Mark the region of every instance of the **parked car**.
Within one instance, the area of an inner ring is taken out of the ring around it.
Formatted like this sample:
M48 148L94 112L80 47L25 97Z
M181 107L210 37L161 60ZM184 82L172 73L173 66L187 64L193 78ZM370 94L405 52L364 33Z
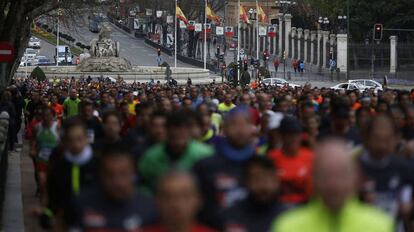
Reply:
M300 85L290 83L284 79L278 78L267 78L263 80L262 83L266 85L276 86L283 87L288 86L292 88L300 87Z
M37 56L38 64L40 66L44 65L48 65L52 63L50 59L48 57L44 56Z
M357 80L349 80L349 83L353 83L358 84L365 87L369 89L373 89L377 91L383 91L383 85L378 82L374 80L366 79L361 79Z
M363 86L356 83L341 83L336 85L332 87L331 88L331 89L336 90L354 90L365 91L367 88Z
M31 59L27 59L27 61L25 57L22 57L21 61L20 62L20 66L34 66L38 65L38 60L37 58Z
M29 41L28 46L29 48L40 49L41 47L41 43L39 39L35 37L31 37Z
M27 48L25 51L25 52L23 56L24 58L25 56L27 60L31 60L35 59L37 55L37 51L36 50L31 48Z

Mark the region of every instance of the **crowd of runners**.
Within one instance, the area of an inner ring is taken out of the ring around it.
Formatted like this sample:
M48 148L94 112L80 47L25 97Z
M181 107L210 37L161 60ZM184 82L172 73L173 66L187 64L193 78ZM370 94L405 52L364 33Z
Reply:
M205 232L214 231L237 232L324 232L332 231L351 232L414 231L413 195L414 173L414 93L400 90L370 91L336 91L326 88L314 88L310 84L297 88L257 85L255 89L222 84L174 86L151 82L126 84L120 77L117 82L80 78L39 82L27 79L19 79L2 94L0 108L10 114L9 149L14 151L16 142L24 144L23 154L32 157L37 188L32 191L39 199L39 205L32 210L42 227L51 231L84 231ZM23 136L23 142L18 139L19 130Z

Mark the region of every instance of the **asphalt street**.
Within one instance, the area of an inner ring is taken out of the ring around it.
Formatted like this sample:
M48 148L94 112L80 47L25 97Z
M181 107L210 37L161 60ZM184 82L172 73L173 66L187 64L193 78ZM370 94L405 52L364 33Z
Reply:
M112 40L120 42L121 51L120 56L125 58L130 61L132 65L143 66L157 66L157 51L153 48L146 44L143 39L136 39L133 35L126 32L116 27L115 25L109 24L112 29ZM80 26L73 28L69 26L61 26L60 31L61 29L62 33L68 34L75 38L76 40L88 45L89 45L92 39L98 38L98 33L94 33L90 32L87 23L87 19L84 19L83 22L79 22ZM161 56L162 62L166 62L170 64L170 66L174 66L174 57L163 54ZM188 64L177 61L177 66L180 67L197 68Z

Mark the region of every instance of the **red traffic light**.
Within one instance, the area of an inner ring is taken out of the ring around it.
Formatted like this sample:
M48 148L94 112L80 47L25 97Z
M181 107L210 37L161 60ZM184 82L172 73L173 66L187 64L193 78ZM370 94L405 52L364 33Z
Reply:
M373 34L374 40L380 41L381 39L382 41L383 31L383 25L381 24L375 24L374 27L374 36Z

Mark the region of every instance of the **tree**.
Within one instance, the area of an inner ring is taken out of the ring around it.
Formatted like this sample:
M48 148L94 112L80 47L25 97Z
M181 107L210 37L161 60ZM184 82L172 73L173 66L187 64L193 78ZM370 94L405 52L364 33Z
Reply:
M31 26L33 21L40 16L54 11L59 8L64 12L65 17L71 17L79 15L79 10L90 7L96 4L94 0L0 0L0 41L8 41L13 45L16 51L16 56L12 63L6 65L6 80L2 80L0 83L4 83L9 84L15 72L19 66L21 58L26 48L31 35ZM0 89L4 89L7 86L0 86Z
M375 23L382 23L385 28L401 28L412 29L414 22L414 1L410 0L390 0L386 1L370 0L349 0L350 8L350 31L353 41L357 42L361 42L368 38L372 38L373 27ZM347 15L347 0L303 0L294 11L294 17L293 21L294 25L303 26L300 24L307 24L307 28L315 29L315 24L318 17L321 16L328 17L333 25L337 24L337 19L338 15ZM412 39L413 35L409 33L400 33L392 32L393 35L398 35L400 40L406 41ZM388 38L389 34L385 34L383 38ZM311 22L310 26L307 22ZM331 28L334 30L337 28Z

